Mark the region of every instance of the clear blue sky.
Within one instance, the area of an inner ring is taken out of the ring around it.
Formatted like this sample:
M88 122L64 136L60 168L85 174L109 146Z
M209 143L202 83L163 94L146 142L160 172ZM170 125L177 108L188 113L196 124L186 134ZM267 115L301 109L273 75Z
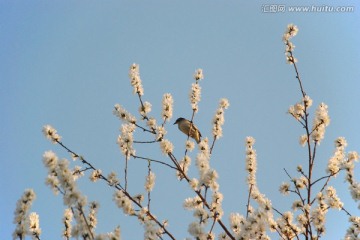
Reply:
M0 90L1 119L0 130L1 188L0 209L0 239L9 239L14 229L12 222L16 202L26 188L33 188L37 194L32 210L39 213L43 239L60 239L62 228L61 221L64 207L60 196L54 196L44 182L47 173L42 163L42 152L52 149L62 158L69 158L68 154L59 147L50 143L42 136L41 129L44 124L52 124L63 137L63 142L106 173L114 171L122 175L124 160L116 143L120 122L112 113L113 104L119 103L137 115L138 101L129 84L128 69L133 62L139 63L145 92L144 99L152 103L154 116L160 116L162 94L168 92L174 96L174 118L191 116L188 94L195 68L203 68L205 77L202 86L202 100L195 121L205 136L211 136L211 121L220 98L227 97L231 104L225 115L224 137L216 144L211 164L219 171L220 190L224 195L225 216L232 212L245 213L246 198L244 140L245 136L255 136L258 156L258 181L260 190L272 199L273 204L283 211L290 209L292 199L283 197L278 192L279 184L287 179L283 168L294 174L296 166L306 161L306 151L297 144L303 129L286 112L289 106L299 101L301 97L292 66L285 64L284 49L281 37L287 24L294 23L301 29L293 41L296 46L295 53L306 91L312 97L315 106L322 102L328 103L331 122L317 154L317 176L324 174L324 167L333 150L333 142L339 135L348 139L348 150L360 150L359 122L360 80L360 11L358 1L288 1L285 6L302 5L354 6L356 11L349 13L294 13L287 10L283 13L263 13L262 8L268 1L155 1L1 1L0 3ZM162 166L152 166L158 178L152 197L154 210L159 219L169 219L170 229L179 240L188 236L187 225L192 219L192 213L182 211L183 198L193 196L184 182L177 182L175 174ZM119 223L123 239L142 239L142 228L134 218L124 216L111 200L113 191L102 182L90 183L86 177L78 182L82 191L90 200L100 201L98 233L111 232ZM130 160L130 188L134 194L142 192L147 162ZM329 218L326 239L341 239L347 226L345 213L331 212ZM333 182L350 212L360 216L341 175ZM169 139L175 143L175 155L182 156L185 137L170 123L167 127ZM156 148L145 147L137 153L167 161ZM190 174L197 173L193 165ZM356 176L360 181L359 166Z

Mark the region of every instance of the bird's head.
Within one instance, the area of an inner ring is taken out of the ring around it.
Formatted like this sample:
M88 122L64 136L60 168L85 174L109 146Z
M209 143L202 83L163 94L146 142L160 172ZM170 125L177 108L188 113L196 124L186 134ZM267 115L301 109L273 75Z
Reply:
M177 124L182 121L186 119L183 118L182 117L178 118L175 122L174 125Z

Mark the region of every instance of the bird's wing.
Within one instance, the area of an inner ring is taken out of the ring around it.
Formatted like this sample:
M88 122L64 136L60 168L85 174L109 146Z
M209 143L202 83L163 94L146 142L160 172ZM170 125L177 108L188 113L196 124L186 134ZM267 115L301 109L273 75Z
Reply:
M192 123L192 127L195 128L193 129L199 133L199 137L202 137L201 133L197 127L193 124Z

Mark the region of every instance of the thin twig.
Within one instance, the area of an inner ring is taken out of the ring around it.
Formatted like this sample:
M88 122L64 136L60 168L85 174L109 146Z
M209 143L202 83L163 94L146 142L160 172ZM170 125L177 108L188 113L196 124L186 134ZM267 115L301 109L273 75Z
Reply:
M212 151L214 147L215 141L218 139L214 136L212 144L210 150L210 154L212 154Z
M159 141L157 140L152 140L148 141L133 141L133 143L147 144L148 143L155 143Z
M126 157L125 160L125 166L124 171L125 177L124 175L125 179L125 191L127 191L128 181L127 175L128 163L128 157Z
M148 133L156 134L156 131L154 129L150 130L147 129L141 126L136 123L133 123L135 126L141 129L145 132L150 132Z
M91 237L91 239L94 239L94 236L91 230L91 228L84 213L81 205L79 204L81 203L78 203L78 207L77 208L81 214L83 218L88 229L89 233Z
M303 204L305 204L305 200L302 196L300 190L297 186L295 182L290 175L284 167L283 169L291 181L294 185L295 189L295 191L292 191L295 193L299 196Z
M132 155L133 158L136 159L138 158L139 159L145 160L158 163L164 165L165 165L173 169L177 170L177 168L167 163L157 160L148 158L135 155Z
M251 184L249 190L248 198L247 201L247 205L246 218L247 220L249 213L250 203L250 199L253 186L253 184Z
M217 219L216 216L214 216L213 221L213 222L209 231L209 234L213 233L212 232Z
M139 92L137 92L137 93L141 106L142 109L145 109L141 96ZM145 115L140 115L144 118L143 119L149 120L149 118Z
M353 216L343 207L340 209L343 210L349 217Z
M148 194L148 203L147 205L149 212L150 210L151 195L151 191L149 189ZM150 176L151 172L151 162L149 159L148 164L148 176Z

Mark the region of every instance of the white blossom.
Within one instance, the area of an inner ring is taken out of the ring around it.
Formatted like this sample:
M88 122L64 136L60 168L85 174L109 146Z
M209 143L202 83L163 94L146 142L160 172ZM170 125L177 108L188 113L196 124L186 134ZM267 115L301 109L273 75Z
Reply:
M46 139L47 138L54 143L60 142L61 141L61 137L57 132L57 130L50 125L45 125L42 130L44 135L45 135Z
M167 133L166 129L164 128L166 127L161 126L157 126L156 129L156 140L158 141L163 139L163 138Z
M196 81L201 80L204 78L203 74L203 70L201 69L197 69L194 74L194 78Z
M293 56L293 52L295 47L291 41L290 43L290 39L296 35L298 31L298 27L293 24L289 24L284 34L283 35L282 39L285 44L285 53L286 59L288 64L293 64L297 62L297 59Z
M158 230L156 225L157 224L152 221L145 221L144 224L144 230L145 228L144 235L144 239L152 240L153 239L158 239L158 235L157 234Z
M151 113L151 107L152 107L151 103L150 103L146 101L139 107L139 112L141 116L146 116L150 111Z
M282 193L284 195L288 195L290 191L290 184L286 182L283 182L280 187L279 189L280 193Z
M305 146L306 142L307 144L308 138L306 134L305 134L301 136L300 137L299 142L301 146Z
M124 108L119 104L115 104L113 112L113 114L119 118L121 120L128 123L136 123L136 118L131 114Z
M193 222L189 225L188 229L188 233L189 231L190 235L196 238L201 239L204 237L205 233L205 231L203 225L197 222Z
M156 121L156 119L152 117L148 117L150 118L148 119L146 124L148 124L146 125L152 129L155 129L157 124Z
M194 142L193 142L189 140L186 141L186 146L185 146L187 150L191 152L194 148L195 146Z
M113 198L113 199L117 206L123 210L124 214L131 215L135 214L134 213L134 211L131 200L127 197L123 191L119 190L118 190L114 193Z
M27 221L28 211L29 211L32 204L32 203L36 197L35 192L31 189L26 189L21 197L17 202L16 207L14 214L14 219L13 223L17 225L13 233L13 239L24 239L28 229L27 228Z
M46 168L48 168L48 170L49 174L53 174L51 173L55 172L56 166L57 166L58 158L54 152L50 150L51 151L46 151L43 155L43 162Z
M131 84L133 87L133 92L139 94L140 96L143 95L144 92L141 79L140 76L139 69L139 65L134 63L134 64L131 65L129 72L129 76Z
M353 161L358 161L359 159L360 158L358 153L354 151L350 152L348 152L347 159L348 157L348 161L352 162Z
M298 31L298 27L295 25L291 23L292 24L288 24L284 34L283 37L283 41L285 42L289 41L289 39L297 35Z
M248 173L247 181L249 185L255 185L256 183L256 176L257 166L256 155L256 151L257 150L253 149L253 144L255 143L255 139L252 137L247 137L245 141L246 143L246 169Z
M72 238L71 237L72 227L71 223L73 218L73 214L71 209L70 208L66 208L68 209L65 209L63 219L63 224L65 228L63 231L63 236L68 239Z
M304 97L303 97L302 101L306 109L307 109L312 106L312 104L313 100L307 95Z
M183 177L184 179L183 173L186 174L187 174L189 168L191 163L191 159L190 157L186 155L179 163L179 165L181 168L182 172L178 171L177 172L177 176L179 180L180 178L180 181Z
M341 137L339 137L339 138L335 140L335 146L336 148L332 157L329 159L328 164L326 170L326 172L333 175L337 175L341 167L345 162L344 163L345 155L345 148L347 144L345 138Z
M194 178L190 180L189 184L192 189L196 191L197 190L198 190L199 183L198 179Z
M336 139L335 142L335 146L338 148L346 148L347 144L347 142L345 138L344 137L340 137Z
M203 203L200 197L198 196L197 196L193 198L186 198L183 204L183 207L187 210L193 210L198 208L202 208L203 207Z
M245 222L245 218L241 215L238 213L231 213L230 216L229 221L230 219L230 227L234 234L238 235L240 233L241 229Z
M191 90L189 94L190 101L192 109L196 112L198 111L198 104L201 98L201 88L199 84L197 83L193 83L191 89Z
M201 176L200 180L201 184L202 184L211 188L211 189L216 191L218 187L218 184L217 186L216 182L218 178L218 174L216 170L212 169L208 169L208 170L202 173Z
M81 166L75 166L72 171L73 178L75 181L79 179L80 177L84 176L84 171L82 171Z
M297 188L301 189L305 188L308 184L308 179L304 176L302 176L297 179L295 179L295 184Z
M293 64L297 62L298 62L297 58L295 58L295 57L290 55L286 55L286 62L289 64Z
M338 196L337 196L335 188L331 186L328 186L326 190L327 200L327 204L328 204L330 208L332 208L336 209L341 210L343 206L343 204Z
M97 213L99 206L100 205L96 202L91 202L90 204L89 219L88 224L89 226L92 230L96 227L97 223Z
M173 148L174 148L173 144L168 140L167 139L163 139L160 143L160 147L163 154L165 154L165 155L170 153L173 152Z
M222 135L222 126L224 123L224 110L228 108L229 107L229 103L227 99L224 98L220 100L218 109L217 110L213 118L213 126L212 131L214 138L220 138Z
M37 213L33 212L29 214L29 230L32 235L36 238L40 238L39 237L41 233L41 229L39 223L39 215Z
M314 120L313 122L312 133L311 135L313 140L318 143L324 138L325 131L325 127L326 127L329 125L330 121L330 119L328 115L328 107L326 104L322 103L318 106L318 107L316 111Z
M102 175L102 171L99 169L95 169L97 170L93 170L90 176L90 180L93 182L94 182L98 181L101 177Z
M56 169L56 175L59 181L59 188L61 188L62 189L64 193L63 198L64 204L68 206L72 206L76 204L78 205L85 206L86 204L86 200L81 194L78 190L71 170L69 168L69 161L65 159L63 159L58 162L58 165Z
M148 192L152 191L155 184L155 180L156 176L153 172L151 172L147 175L145 185L145 190Z
M128 123L130 124L123 124L121 127L121 133L118 137L117 142L123 155L128 159L131 157L129 156L135 155L135 150L133 147L133 140L134 142L133 135L134 130L135 132L135 128L134 124Z
M193 215L194 217L199 219L202 223L206 224L208 219L209 219L210 216L209 215L207 211L203 208L198 208L194 210Z
M48 175L45 181L45 184L49 186L52 190L55 195L57 195L59 192L59 187L60 183L58 178L54 175Z
M120 181L117 177L117 174L114 172L112 172L108 174L107 178L110 186L115 186L120 183Z
M171 121L169 120L172 118L173 112L173 99L171 94L169 93L165 93L167 94L164 94L162 102L162 116L163 120Z

